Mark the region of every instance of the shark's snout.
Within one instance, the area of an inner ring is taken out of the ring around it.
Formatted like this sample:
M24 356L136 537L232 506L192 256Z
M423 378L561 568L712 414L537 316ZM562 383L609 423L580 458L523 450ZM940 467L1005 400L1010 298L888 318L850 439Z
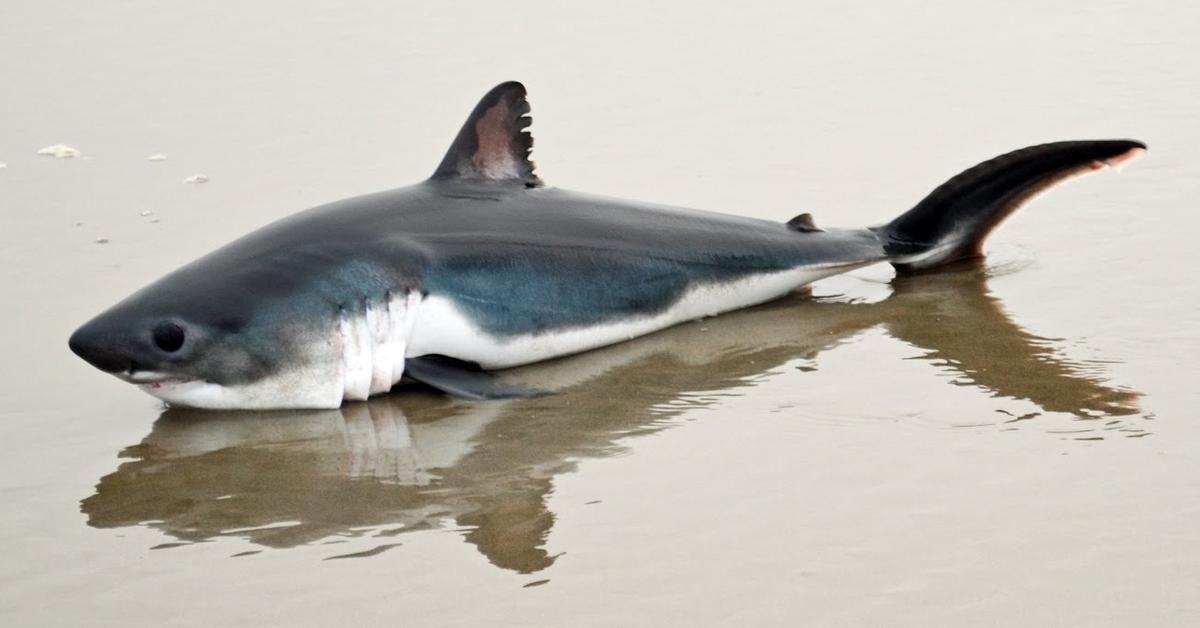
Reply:
M127 351L123 351L118 348L114 338L96 325L89 323L76 330L71 336L68 343L70 350L93 366L105 372L114 373L131 370L132 360L129 356Z
M163 363L179 359L187 347L188 336L186 326L170 320L150 324L124 323L102 317L93 320L76 330L71 336L68 343L74 353L98 369L110 373L127 373L131 375L140 371L158 371Z

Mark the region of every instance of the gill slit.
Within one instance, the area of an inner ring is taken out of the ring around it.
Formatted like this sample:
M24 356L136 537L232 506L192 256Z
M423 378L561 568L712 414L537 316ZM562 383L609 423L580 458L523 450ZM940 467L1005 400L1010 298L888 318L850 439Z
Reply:
M366 298L355 308L339 307L338 334L340 338L343 399L347 401L364 400L371 396L388 392L403 376L405 353L421 294L414 290L395 292L388 290L381 299Z

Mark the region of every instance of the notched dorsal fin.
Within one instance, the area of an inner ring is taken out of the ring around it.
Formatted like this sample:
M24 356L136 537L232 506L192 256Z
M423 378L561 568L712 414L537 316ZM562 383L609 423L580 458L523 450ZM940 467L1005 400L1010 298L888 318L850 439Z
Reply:
M803 213L787 221L787 226L791 229L800 232L820 232L825 231L816 225L812 215L809 213Z
M536 187L541 185L529 156L533 142L532 136L526 129L532 122L525 88L520 82L506 82L492 89L481 99L464 124L432 178L437 179L464 179L518 183L522 183L527 187Z

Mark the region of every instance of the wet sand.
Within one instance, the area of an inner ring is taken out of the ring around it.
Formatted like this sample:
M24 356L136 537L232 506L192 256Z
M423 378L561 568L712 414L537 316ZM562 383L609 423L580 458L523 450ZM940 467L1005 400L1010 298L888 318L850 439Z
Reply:
M945 6L913 13L886 7L725 8L701 13L682 6L528 7L502 14L489 5L297 9L287 4L180 8L124 1L94 7L14 6L0 24L0 81L0 275L5 291L0 421L0 591L3 625L318 625L396 621L419 625L1189 626L1200 618L1200 429L1195 419L1200 325L1196 238L1200 11L1159 12L1117 2L1024 9ZM558 394L513 402L457 402L415 388L329 412L217 413L170 409L71 356L65 338L78 323L165 272L266 222L318 203L413 182L429 174L478 95L507 78L529 86L539 171L549 185L781 220L809 210L821 225L856 226L888 220L963 167L1021 145L1056 139L1135 136L1151 145L1144 160L1055 189L1012 220L989 242L989 261L904 279L881 265L822 282L806 294L506 375ZM58 143L80 151L69 158L35 154Z

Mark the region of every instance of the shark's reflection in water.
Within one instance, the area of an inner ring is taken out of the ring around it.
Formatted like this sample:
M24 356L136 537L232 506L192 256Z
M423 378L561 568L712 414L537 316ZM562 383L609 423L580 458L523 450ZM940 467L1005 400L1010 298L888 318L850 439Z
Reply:
M90 525L105 528L147 524L187 543L233 535L267 547L279 548L365 536L381 537L376 551L395 544L394 536L410 530L455 527L496 566L524 573L540 571L555 561L543 547L555 517L546 503L555 475L573 470L575 460L617 452L620 439L665 428L663 419L685 411L689 404L670 403L695 392L732 391L751 386L756 377L795 360L810 360L867 329L882 327L889 335L927 351L925 357L987 395L1030 401L1044 412L1072 414L1082 425L1106 426L1091 433L1143 436L1135 391L1110 385L1088 365L1073 363L1055 353L1049 341L1026 332L1007 318L986 288L986 273L978 267L911 280L894 279L887 299L868 304L794 298L703 322L703 334L690 324L598 351L512 372L511 377L559 392L555 395L514 401L467 403L415 390L322 412L219 413L166 410L145 439L123 452L129 459L98 483L96 493L81 503ZM995 422L1036 418L1038 411Z

